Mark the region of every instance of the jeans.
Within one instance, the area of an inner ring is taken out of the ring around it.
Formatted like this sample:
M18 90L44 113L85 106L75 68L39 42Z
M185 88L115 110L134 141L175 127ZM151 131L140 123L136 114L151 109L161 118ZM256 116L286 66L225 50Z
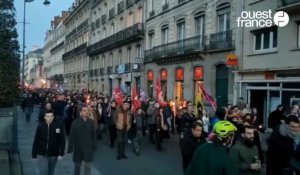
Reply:
M25 107L26 120L28 123L29 121L30 123L31 115L33 112L33 107Z
M55 168L57 161L57 157L55 156L50 157L40 156L38 155L37 157L39 169L39 175L54 175Z
M139 130L138 128L136 135L136 136L133 143L134 147L134 152L138 155L140 155L141 149L140 147L141 143L141 139L143 135L143 133L142 129Z
M84 174L87 175L91 175L91 163L89 162L84 162ZM75 165L74 175L80 175L81 164L83 163L80 162L76 162Z

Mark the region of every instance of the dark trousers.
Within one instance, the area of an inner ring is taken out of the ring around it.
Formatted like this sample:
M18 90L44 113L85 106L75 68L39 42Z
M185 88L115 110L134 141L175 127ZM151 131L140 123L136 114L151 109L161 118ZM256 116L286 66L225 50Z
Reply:
M154 137L156 130L156 125L154 124L149 124L149 138L152 143L154 143L155 139L154 141Z
M161 147L163 140L163 134L164 134L162 129L158 130L156 132L156 147L158 151L161 151L162 149L162 145Z
M115 143L116 133L116 126L114 125L108 125L108 129L109 139L109 143L111 147L114 147Z
M87 175L91 175L91 163L89 162L84 162L84 174ZM80 162L76 162L75 164L74 175L80 175L81 164L83 163Z
M126 142L127 132L126 130L121 130L117 129L117 153L118 157L124 157L125 155L125 146Z

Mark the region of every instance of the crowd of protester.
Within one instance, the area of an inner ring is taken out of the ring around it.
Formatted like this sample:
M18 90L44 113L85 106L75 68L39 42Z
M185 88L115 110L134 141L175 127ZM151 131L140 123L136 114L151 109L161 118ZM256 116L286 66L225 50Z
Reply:
M249 108L241 97L236 105L229 104L218 108L214 112L201 106L195 110L192 102L187 102L184 107L174 111L169 103L158 103L152 99L141 99L139 107L133 110L131 97L125 94L121 103L115 98L106 96L101 93L79 91L59 93L54 91L27 92L21 105L26 115L26 121L30 122L34 104L39 106L38 116L36 120L40 123L34 140L32 157L40 159L41 174L53 175L56 160L61 159L65 151L65 135L69 141L67 152L73 152L73 160L75 164L75 175L79 175L81 164L84 160L86 175L90 174L90 164L93 159L93 154L96 147L96 140L107 138L110 147L117 150L116 160L127 159L125 145L132 144L135 155L140 156L142 152L141 140L147 137L150 143L154 145L157 151L162 151L166 149L163 145L165 139L172 137L178 137L182 159L182 166L186 175L260 175L265 167L267 175L292 175L300 173L300 138L299 105L294 103L290 108L286 109L282 105L278 105L277 109L271 113L268 118L269 128L273 129L271 136L267 140L268 148L266 153L262 151L261 135L264 131L256 108ZM45 163L46 159L52 167L46 173ZM50 145L46 142L55 142ZM54 132L49 137L49 132ZM48 125L48 137L47 134L47 123Z

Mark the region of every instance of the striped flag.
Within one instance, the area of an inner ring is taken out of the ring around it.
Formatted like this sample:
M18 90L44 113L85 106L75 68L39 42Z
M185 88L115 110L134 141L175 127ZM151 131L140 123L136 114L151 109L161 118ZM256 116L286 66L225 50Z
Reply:
M210 96L207 92L204 87L204 85L200 85L199 87L201 90L206 100L206 102L207 100L215 111L216 111L217 105L216 101L213 99L214 98Z
M132 112L134 112L138 109L137 108L141 107L141 104L138 98L137 88L136 85L135 85L132 90L132 110L131 108Z

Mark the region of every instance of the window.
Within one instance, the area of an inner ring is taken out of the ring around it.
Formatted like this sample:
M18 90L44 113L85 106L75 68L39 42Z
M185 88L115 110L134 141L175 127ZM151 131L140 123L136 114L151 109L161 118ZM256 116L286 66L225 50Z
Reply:
M195 19L195 36L202 35L204 35L205 25L205 19L204 15L200 15L200 14L196 16Z
M102 68L105 68L105 56L103 54L102 59Z
M268 28L268 29L260 31L254 33L254 50L257 51L264 50L268 50L272 49L277 48L277 28Z
M131 61L131 48L128 48L127 51L127 63L130 63Z
M154 46L154 32L152 32L148 34L148 35L149 41L148 39L149 43L149 49L152 49Z
M218 32L221 32L229 30L230 26L230 8L229 4L224 4L219 6L217 11L218 19Z
M177 36L178 40L182 40L185 39L185 22L184 21L180 21L177 25Z
M113 22L111 25L111 34L112 36L115 32L115 27Z
M142 56L142 49L141 45L137 45L136 48L136 56L137 58L141 58Z
M164 44L168 43L168 39L169 35L168 37L169 33L169 29L168 26L163 26L162 29L161 34L162 32L162 37L161 35L162 40L162 44Z
M110 53L110 66L113 66L113 53Z
M299 49L300 47L300 23L298 23L298 45L297 45Z
M168 2L168 0L163 0L163 4L167 4Z
M154 0L150 0L151 6L150 7L150 11L154 11Z
M106 29L104 27L103 32L103 39L106 38Z

